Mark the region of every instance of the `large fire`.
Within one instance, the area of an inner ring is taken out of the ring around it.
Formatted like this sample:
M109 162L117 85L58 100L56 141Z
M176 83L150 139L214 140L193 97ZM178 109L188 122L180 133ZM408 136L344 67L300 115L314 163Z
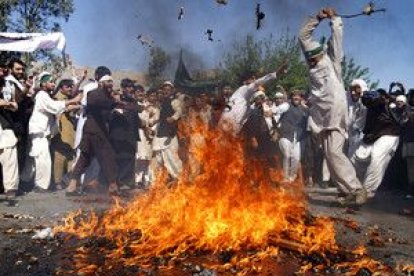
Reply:
M278 256L279 249L289 249L308 256L315 253L327 260L326 254L335 254L339 250L335 238L334 222L328 218L313 218L307 212L307 206L301 183L282 185L275 184L280 176L277 172L265 173L266 169L262 164L249 161L244 154L243 143L237 138L218 130L211 130L201 124L194 124L184 132L191 138L189 151L193 158L189 158L186 169L176 184L171 187L167 185L168 179L165 173L161 172L150 190L146 193L137 195L133 201L126 204L117 203L102 215L77 213L69 216L63 225L55 228L55 233L64 233L67 239L75 237L79 240L92 239L98 244L102 243L97 251L96 246L81 246L76 249L73 270L88 275L104 271L110 271L115 267L144 267L154 265L154 260L162 258L165 262L164 266L173 266L176 261L188 256L204 253L214 255L230 252L228 260L219 265L204 263L203 266L224 270L229 267L236 267L239 273L247 273L254 268L260 271L253 263L266 257ZM313 265L309 263L302 267L303 271L311 269ZM362 262L370 262L370 259L361 259ZM194 176L194 168L197 168L198 174Z

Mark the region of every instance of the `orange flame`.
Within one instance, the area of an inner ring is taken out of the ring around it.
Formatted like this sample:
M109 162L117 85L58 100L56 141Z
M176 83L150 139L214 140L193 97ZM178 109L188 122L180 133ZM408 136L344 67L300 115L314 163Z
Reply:
M105 261L99 265L108 268L117 263L124 266L149 265L155 256L166 256L174 259L183 254L205 251L214 253L254 249L258 253L250 258L233 257L230 263L250 263L252 258L260 259L261 253L267 256L277 254L279 247L289 247L301 253L337 251L333 221L327 218L311 218L307 215L306 204L301 183L295 183L283 186L275 182L271 174L266 173L267 168L258 162L252 162L246 158L241 140L219 130L211 130L201 123L192 123L191 128L186 130L190 135L189 153L193 157L173 188L167 188L167 176L165 172L160 173L152 187L148 193L139 195L131 202L123 206L117 203L101 217L94 213L81 220L81 213L75 213L67 218L64 225L55 228L55 232L71 234L81 239L89 237L97 237L114 244L101 250ZM77 271L88 273L96 272L98 265L91 262L88 249L81 247L75 256ZM193 165L198 167L198 175L189 177Z

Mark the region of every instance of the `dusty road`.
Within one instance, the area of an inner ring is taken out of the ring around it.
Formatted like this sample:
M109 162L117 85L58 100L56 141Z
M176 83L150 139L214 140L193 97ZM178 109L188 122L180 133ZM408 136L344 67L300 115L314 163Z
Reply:
M35 241L31 238L36 230L51 227L60 222L67 213L80 209L104 209L111 205L111 198L96 195L68 200L61 191L50 194L38 194L30 193L16 199L15 206L11 206L0 194L0 275L54 275L61 248L59 242L55 240L47 241L43 240ZM332 217L337 220L337 238L340 244L349 247L360 245L366 245L369 249L370 255L383 262L394 266L401 262L414 264L414 199L399 195L388 193L381 194L367 205L356 211L342 208L334 204L334 193L328 190L319 190L315 189L309 195L309 208L312 214ZM373 240L372 232L377 233L378 239ZM353 222L351 226L346 222Z

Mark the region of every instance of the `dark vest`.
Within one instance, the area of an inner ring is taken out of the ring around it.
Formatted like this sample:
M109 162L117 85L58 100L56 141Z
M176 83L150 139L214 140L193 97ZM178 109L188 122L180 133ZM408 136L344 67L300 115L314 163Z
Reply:
M176 122L170 123L167 122L167 118L168 118L174 115L175 111L172 106L172 98L168 98L163 100L160 107L160 116L158 132L157 133L157 137L169 137L171 138L177 135L177 124Z
M282 115L280 121L280 134L281 138L285 138L289 140L289 141L293 141L295 132L296 134L296 139L299 141L303 139L305 132L306 128L307 114L303 107L290 105L289 110Z

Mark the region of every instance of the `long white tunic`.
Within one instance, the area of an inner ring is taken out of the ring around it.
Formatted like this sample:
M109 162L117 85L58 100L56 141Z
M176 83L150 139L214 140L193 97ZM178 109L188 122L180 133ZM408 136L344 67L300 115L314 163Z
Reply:
M0 124L0 150L9 148L13 148L17 143L17 139L12 129L3 129Z
M29 121L29 134L35 134L42 135L45 137L52 134L53 127L55 127L57 123L57 119L56 115L58 115L64 112L66 107L65 101L61 101L53 100L47 92L43 91L39 91L35 97L35 103L33 111Z
M159 109L154 106L150 105L145 108L140 114L139 112L139 117L141 121L143 127L139 129L140 141L138 141L138 148L136 158L142 160L151 160L152 156L152 142L154 137L147 137L147 134L145 132L145 128L151 128L155 133L157 126L156 122L159 120L159 113L160 115Z
M349 100L349 131L351 135L354 132L362 133L363 130L365 126L366 117L367 111L367 109L362 103L360 99L358 102L353 102L350 98Z
M311 104L309 111L310 115L309 123L313 132L318 133L324 130L338 130L345 136L348 123L348 114L347 97L342 78L342 74L341 63L343 59L343 50L342 46L343 36L343 26L341 17L334 17L331 21L332 36L329 42L327 52L314 68L310 68L309 72L310 80L310 88L311 95L309 100ZM312 47L309 45L315 44L312 35L314 31L319 24L319 20L311 16L302 28L299 38L301 45L304 50Z
M229 101L230 109L225 111L222 116L220 120L219 125L226 130L232 130L235 134L239 133L247 118L249 107L250 109L250 100L259 85L263 85L269 81L276 79L276 73L274 72L254 81L254 82L248 85L244 85L237 89L230 98ZM230 124L231 126L227 125Z
M65 101L61 101L53 100L47 92L43 91L39 91L35 97L35 103L33 111L29 121L29 135L32 135L31 144L30 156L38 156L41 151L48 151L48 141L46 137L57 132L57 116L65 111L66 106Z
M83 88L83 94L81 102L82 108L80 112L80 115L77 122L76 133L75 135L74 148L78 148L79 145L82 137L83 127L86 121L85 109L87 105L87 93L98 88L98 82L95 82L97 81L86 84Z

